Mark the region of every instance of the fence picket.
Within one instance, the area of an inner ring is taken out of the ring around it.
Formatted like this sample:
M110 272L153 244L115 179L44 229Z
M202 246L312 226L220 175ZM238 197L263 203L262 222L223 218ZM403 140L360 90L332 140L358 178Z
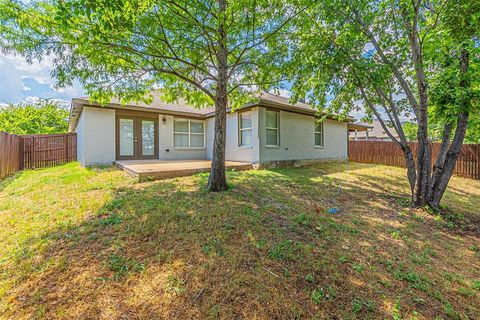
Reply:
M45 135L15 135L4 132L0 132L0 179L13 174L18 171L24 169L33 169L60 164L76 160L76 133Z
M349 161L354 162L373 164L381 164L402 167L407 167L402 150L395 142L375 141L349 141ZM476 179L480 179L480 144L463 145L455 166L454 174L459 176ZM431 144L433 164L440 150L440 143ZM418 143L414 142L409 143L415 158L418 150Z

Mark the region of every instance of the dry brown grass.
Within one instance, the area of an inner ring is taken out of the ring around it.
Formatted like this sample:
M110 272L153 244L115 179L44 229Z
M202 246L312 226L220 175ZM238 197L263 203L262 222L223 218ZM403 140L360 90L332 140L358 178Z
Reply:
M403 169L381 166L330 163L297 169L265 170L229 173L230 191L217 194L204 192L207 175L136 184L120 171L109 169L87 170L73 164L21 174L0 184L0 315L7 319L217 319L371 318L418 319L449 318L480 319L480 181L453 178L444 202L447 206L442 217L422 209L408 208L408 191ZM339 207L342 211L335 215L327 213L329 207Z

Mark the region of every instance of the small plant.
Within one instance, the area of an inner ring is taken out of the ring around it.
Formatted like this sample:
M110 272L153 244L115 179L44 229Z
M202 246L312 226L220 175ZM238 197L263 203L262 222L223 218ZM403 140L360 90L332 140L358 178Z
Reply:
M122 221L121 217L116 213L113 213L107 217L100 220L100 225L105 226L112 226L120 224Z
M312 217L308 215L305 213L301 213L294 217L295 224L296 223L299 225L306 226L310 226L312 223Z
M370 300L364 300L356 298L352 301L353 314L357 315L363 310L367 311L368 312L372 312L374 309L374 302Z
M460 287L458 290L458 293L463 296L470 297L474 296L475 295L475 291L473 289L464 287Z
M294 249L293 247L294 245L292 240L283 240L278 244L273 247L269 250L269 256L274 259L280 261L282 261L292 257Z
M401 309L401 305L399 301L397 300L394 305L393 308L392 312L392 316L393 320L402 320Z
M311 293L311 298L314 303L318 305L319 304L324 300L331 300L333 299L338 295L333 287L330 286L326 288L322 288L314 289Z
M342 263L346 263L348 259L347 256L343 255L339 256L338 260Z
M313 274L309 273L311 274L307 274L305 277L305 280L310 283L314 283L315 282L315 278Z
M320 289L314 289L311 293L311 299L313 302L314 303L318 305L321 303L325 295L325 294L322 288Z
M184 284L185 284L184 280L181 279L173 275L170 275L167 277L166 292L177 295L180 294L185 291Z
M476 253L476 254L480 254L480 246L476 245L471 245L470 247L469 245L469 250L470 250Z
M365 267L363 265L355 263L354 264L353 262L352 267L356 272L361 273L364 271Z
M225 256L225 253L223 248L219 239L215 238L202 246L202 249L203 253L209 256L215 254L218 256Z
M214 305L213 308L212 306L208 312L208 318L211 319L218 319L220 315L220 307L218 305Z
M337 294L334 288L330 286L328 287L327 288L327 293L326 298L329 299L334 299L337 295Z
M473 281L473 288L478 291L480 291L480 280L475 280L477 281Z
M412 202L411 198L409 197L400 197L395 200L395 201L398 206L405 207L410 207Z
M393 271L394 276L399 280L402 280L410 283L413 288L426 292L428 292L429 286L429 279L423 276L418 275L418 274L413 271L409 270L405 270L401 265L398 268Z
M140 263L133 259L124 258L120 256L113 252L107 259L107 265L110 270L114 272L113 280L120 281L126 276L131 273L140 272L145 269L145 265L142 263Z

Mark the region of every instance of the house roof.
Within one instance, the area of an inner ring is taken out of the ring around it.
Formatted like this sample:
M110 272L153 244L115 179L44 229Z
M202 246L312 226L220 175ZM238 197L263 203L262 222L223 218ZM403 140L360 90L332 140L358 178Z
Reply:
M368 130L368 131L368 135L370 139L390 139L389 137L383 129L380 122L377 120L373 120L372 124L369 124L369 128L372 130ZM365 131L367 131L367 130L358 130L357 137L360 138L366 137L366 135ZM395 138L398 138L398 135L395 130L390 130L390 131ZM388 121L385 121L386 124L388 128L394 128L389 125ZM349 127L350 129L350 124Z
M121 108L131 110L152 112L204 119L214 116L214 107L198 108L189 105L184 101L181 100L175 103L167 103L162 100L160 94L157 92L152 94L153 99L151 103L147 104L143 102L122 104L119 99L112 99L111 102L103 106L96 102L91 102L89 97L72 98L69 121L69 133L74 131L79 118L84 106L112 108L116 109ZM317 114L318 110L311 106L305 103L299 102L295 104L290 103L288 98L264 92L260 94L259 99L240 108L241 110L257 106L271 107L277 109L311 115ZM327 117L333 119L338 119L338 115L328 113ZM348 121L351 122L354 118L349 118Z
M369 124L360 122L356 122L354 123L350 123L348 124L348 128L349 132L356 131L354 130L361 131L368 131L368 130L373 128L373 126Z

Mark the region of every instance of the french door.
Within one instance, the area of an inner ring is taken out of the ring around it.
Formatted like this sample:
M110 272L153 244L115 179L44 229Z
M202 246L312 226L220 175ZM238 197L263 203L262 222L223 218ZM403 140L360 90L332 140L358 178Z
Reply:
M147 118L127 116L116 116L116 156L117 160L127 160L150 159L158 159L158 119L154 118Z

